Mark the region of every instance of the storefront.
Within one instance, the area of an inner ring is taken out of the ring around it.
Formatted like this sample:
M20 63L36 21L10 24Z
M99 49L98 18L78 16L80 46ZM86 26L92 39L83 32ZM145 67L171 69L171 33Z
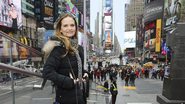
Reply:
M158 59L158 55L162 53L160 53L161 51L161 44L162 32L161 28L162 28L163 9L163 2L160 1L160 0L156 0L152 2L145 5L144 18L144 25L145 23L144 30L144 45L143 43L144 48L144 52L147 52L147 54L145 53L143 53L144 58L145 59L156 62Z

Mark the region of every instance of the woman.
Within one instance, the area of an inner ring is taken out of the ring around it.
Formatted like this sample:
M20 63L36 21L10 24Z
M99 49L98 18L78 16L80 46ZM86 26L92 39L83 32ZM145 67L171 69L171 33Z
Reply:
M83 94L82 74L84 73L83 66L83 62L84 58L83 53L83 49L82 47L78 45L77 36L77 23L74 17L69 14L64 14L58 18L56 23L55 26L55 34L45 45L43 49L44 53L45 51L45 56L47 56L43 70L43 77L47 79L52 81L55 84L56 88L56 104L85 104L86 102L85 98ZM83 77L88 76L85 73Z

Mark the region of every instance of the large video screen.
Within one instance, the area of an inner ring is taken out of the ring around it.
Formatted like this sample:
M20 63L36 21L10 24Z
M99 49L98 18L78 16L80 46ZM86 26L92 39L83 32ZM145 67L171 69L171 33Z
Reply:
M14 28L16 28L16 29L22 26L22 20L21 5L21 0L0 0L0 25L3 26Z

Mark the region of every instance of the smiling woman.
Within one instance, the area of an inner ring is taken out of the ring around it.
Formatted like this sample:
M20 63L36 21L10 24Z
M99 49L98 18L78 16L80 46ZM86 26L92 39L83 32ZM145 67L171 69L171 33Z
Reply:
M55 32L54 36L50 38L50 39L45 45L43 49L44 52L47 59L43 68L43 76L44 78L52 81L56 87L56 104L86 104L86 98L83 87L84 88L82 80L87 76L83 68L84 56L83 51L84 53L82 46L78 45L77 27L77 23L74 17L69 14L62 14L57 20L55 24ZM83 78L82 75L82 74L84 74Z
M73 37L76 31L75 23L73 19L74 18L68 17L67 17L62 20L64 21L61 21L61 31L60 32L65 36L69 38Z

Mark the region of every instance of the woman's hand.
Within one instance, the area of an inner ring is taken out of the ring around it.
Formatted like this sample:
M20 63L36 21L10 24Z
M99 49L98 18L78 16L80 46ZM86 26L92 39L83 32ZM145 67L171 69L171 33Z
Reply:
M69 75L72 80L73 78L74 84L75 84L79 82L79 81L78 77L77 79L74 79L71 73Z
M88 74L86 73L84 73L83 78L89 77L88 76Z

